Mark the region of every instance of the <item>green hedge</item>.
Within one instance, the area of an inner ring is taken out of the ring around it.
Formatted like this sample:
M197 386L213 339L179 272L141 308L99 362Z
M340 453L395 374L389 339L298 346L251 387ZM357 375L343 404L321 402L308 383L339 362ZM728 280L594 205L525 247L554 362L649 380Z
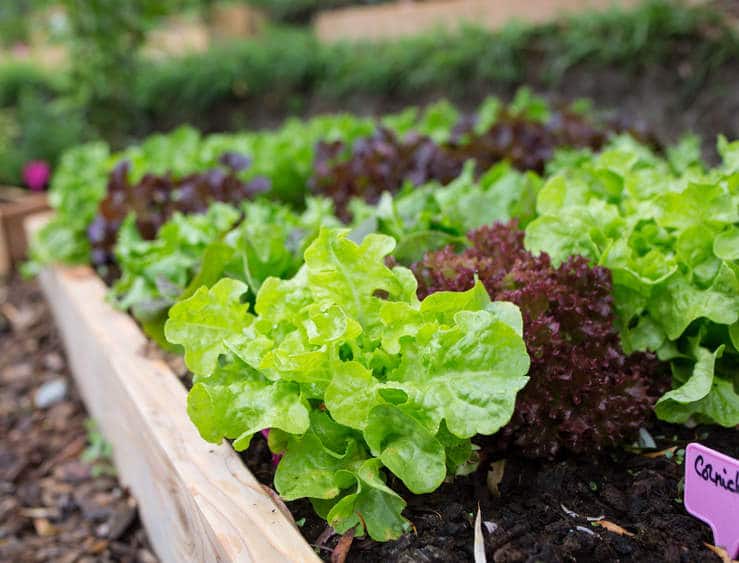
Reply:
M82 110L63 94L66 90L63 74L52 74L32 64L13 62L0 65L0 184L20 185L23 166L29 161L39 159L55 163L62 152L68 148L83 141L88 137Z
M133 91L137 104L155 124L175 124L226 104L258 107L267 112L301 111L308 102L317 99L327 105L344 100L348 96L391 99L399 98L405 103L437 93L457 100L475 89L483 91L492 85L516 87L535 73L535 79L547 86L556 86L568 70L577 64L608 65L634 73L651 64L690 63L702 69L685 88L699 88L698 81L726 62L739 60L739 40L734 32L720 21L720 15L705 8L691 8L665 1L655 1L633 11L580 15L563 23L540 26L511 25L499 32L470 28L454 33L436 33L380 44L363 43L323 45L306 31L274 30L258 40L222 46L204 53L142 66Z
M63 89L62 78L42 69L35 64L24 62L7 62L0 65L0 109L18 105L23 90L32 90L40 94L49 95L58 95Z

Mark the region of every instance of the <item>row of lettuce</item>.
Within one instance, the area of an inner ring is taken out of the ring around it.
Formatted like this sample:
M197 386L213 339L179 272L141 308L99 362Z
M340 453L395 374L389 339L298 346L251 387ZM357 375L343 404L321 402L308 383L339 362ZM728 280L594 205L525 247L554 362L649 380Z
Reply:
M275 487L286 500L309 497L318 513L340 532L354 528L380 541L399 537L407 528L398 482L414 493L433 492L447 477L473 470L476 461L510 449L532 457L552 457L561 452L588 454L632 440L653 416L675 423L739 425L739 142L718 141L723 163L710 169L702 163L695 138L658 152L642 134L602 122L582 105L555 109L523 90L509 106L488 99L474 117L465 117L443 102L421 113L413 109L380 121L344 115L289 122L279 131L203 137L185 128L111 156L102 144L68 152L55 178L51 197L58 214L34 242L35 267L53 260L92 261L112 283L111 300L134 315L159 344L182 354L194 377L187 410L205 440L233 439L236 449L247 448L255 432L269 430L269 447L283 456L275 472Z

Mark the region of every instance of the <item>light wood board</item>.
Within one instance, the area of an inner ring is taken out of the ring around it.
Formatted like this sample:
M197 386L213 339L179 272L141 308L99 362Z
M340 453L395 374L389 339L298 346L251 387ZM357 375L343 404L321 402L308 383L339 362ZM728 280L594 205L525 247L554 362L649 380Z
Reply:
M0 186L0 232L0 271L0 275L8 274L14 262L18 264L25 259L28 244L28 240L24 228L24 221L28 217L48 209L48 199L45 193L36 193L12 187Z
M11 262L7 243L5 234L5 230L2 225L2 223L0 220L0 279L6 276L10 273L11 267Z
M204 442L186 415L186 389L164 362L143 357L146 339L132 319L108 305L105 300L106 287L90 268L49 267L40 276L42 286L62 335L75 379L88 409L113 447L114 461L123 484L129 487L138 502L141 516L157 555L166 563L229 561L265 563L317 562L318 558L297 530L279 510L228 444L214 445ZM38 228L39 219L33 217L27 224L30 231Z
M398 0L391 3L366 6L348 7L319 13L313 24L316 35L322 40L328 42L343 40L372 39L387 39L409 36L438 29L453 30L463 25L473 25L495 30L513 21L537 24L551 22L560 17L587 10L602 10L614 7L628 8L636 5L643 0L438 0L418 2Z

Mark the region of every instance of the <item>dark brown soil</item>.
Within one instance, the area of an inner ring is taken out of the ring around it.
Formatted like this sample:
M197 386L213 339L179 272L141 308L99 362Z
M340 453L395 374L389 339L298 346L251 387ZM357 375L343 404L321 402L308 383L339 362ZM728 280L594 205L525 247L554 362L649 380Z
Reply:
M0 562L52 562L59 563L122 562L157 563L137 515L136 502L118 482L106 460L90 463L80 460L88 444L88 435L85 426L86 414L69 373L59 337L47 306L35 283L15 281L8 286L0 285ZM67 389L50 404L41 408L37 393L45 384Z
M506 460L498 497L492 495L486 484L489 462L475 474L457 479L429 495L412 495L398 482L390 483L409 503L404 515L414 523L415 531L396 541L383 544L364 539L354 539L347 560L351 562L446 563L473 561L473 526L478 504L482 514L487 559L496 563L513 562L605 561L672 562L721 561L704 544L714 542L709 527L686 512L682 502L683 456L685 444L696 441L732 456L739 456L739 431L714 427L687 428L659 423L652 430L659 449L639 454L620 450L595 458L565 459L554 462L538 462L512 457ZM320 543L326 536L326 525L314 515L308 502L300 501L288 504L307 539L325 560L329 560L338 539L336 535ZM271 483L273 468L265 440L258 435L244 457L248 466L263 483ZM619 526L627 533L620 535L595 522L596 517Z

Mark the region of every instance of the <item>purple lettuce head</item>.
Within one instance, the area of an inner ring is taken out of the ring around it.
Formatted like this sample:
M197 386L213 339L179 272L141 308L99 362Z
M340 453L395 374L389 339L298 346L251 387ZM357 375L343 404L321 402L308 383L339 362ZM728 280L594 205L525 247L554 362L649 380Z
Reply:
M665 369L653 354L640 352L628 355L623 352L614 323L611 275L605 268L590 265L585 258L576 255L555 268L545 253L535 256L524 249L524 233L512 222L478 229L467 234L473 246L458 255L451 247L429 253L412 268L418 280L419 298L444 289L458 291L472 288L477 275L493 299L512 302L519 306L523 317L524 338L531 361L529 384L518 394L512 420L494 437L485 439L487 447L514 447L529 457L552 458L562 450L580 454L592 453L631 440L650 419L654 402L662 390L655 389L669 381Z

